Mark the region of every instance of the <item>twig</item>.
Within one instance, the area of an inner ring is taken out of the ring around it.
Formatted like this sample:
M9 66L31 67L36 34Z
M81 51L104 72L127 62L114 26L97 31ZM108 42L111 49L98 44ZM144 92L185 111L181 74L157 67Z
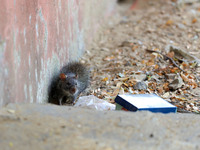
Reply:
M165 55L158 51L147 49L145 50L148 52L154 53L152 52L154 52L159 54L163 56L164 56L164 58L168 59L178 68L182 71L185 72L182 68L179 68L181 67L177 64L176 63L172 58L166 55Z
M199 95L192 93L189 91L187 91L189 94L195 97L199 97Z

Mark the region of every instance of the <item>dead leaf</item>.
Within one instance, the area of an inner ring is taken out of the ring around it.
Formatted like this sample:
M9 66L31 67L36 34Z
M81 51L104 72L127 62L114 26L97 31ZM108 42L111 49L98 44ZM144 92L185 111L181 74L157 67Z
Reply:
M188 78L190 79L194 79L196 78L192 75L189 75Z
M192 21L193 24L197 22L197 19L195 17Z
M123 83L124 86L129 87L127 83Z
M127 77L125 78L119 78L118 80L125 82L126 81L130 78Z
M177 73L179 69L176 67L173 68L169 70L171 71L169 72L173 73Z
M165 25L169 26L173 24L174 22L172 20L168 20L165 24Z
M108 56L103 59L105 61L110 61L116 58L114 57L116 56Z
M144 64L147 62L144 60L142 60L141 63Z
M123 83L124 82L118 82L116 86L118 88L120 88Z
M169 82L168 84L167 82L163 84L163 88L165 91L169 91Z
M188 67L188 64L184 62L181 64L185 67Z
M149 66L153 66L154 64L154 62L147 62L146 65Z
M154 67L154 69L158 69L159 67L160 66L156 64Z
M156 73L160 76L164 75L160 72Z
M188 83L188 85L192 86L193 89L197 88L198 85L197 84L193 79L190 79Z
M158 93L161 94L163 93L163 88L161 87L157 89Z
M143 90L142 90L138 93L140 94L144 94L147 93Z
M108 77L106 77L103 79L101 80L105 82L106 81L108 81Z
M174 56L174 52L172 51L168 53L167 56L171 58L175 57Z
M188 82L189 80L187 76L185 76L182 72L181 74L181 78L182 78L184 82Z
M113 92L112 96L117 96L120 91L119 87L118 89L117 89Z
M169 92L165 92L167 93L163 93L165 94L161 96L164 98L165 98L165 99L170 97L170 93Z

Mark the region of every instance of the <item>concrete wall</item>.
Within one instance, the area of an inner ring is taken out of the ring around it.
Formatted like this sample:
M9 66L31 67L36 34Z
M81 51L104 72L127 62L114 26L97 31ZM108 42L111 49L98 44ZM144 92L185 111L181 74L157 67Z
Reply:
M102 22L102 18L105 18L110 15L114 8L115 4L115 0L38 0L1 0L0 11L0 77L1 81L0 86L0 106L1 106L10 102L27 102L25 103L34 102L40 103L46 101L47 92L49 81L53 74L58 71L63 64L70 60L78 59L83 53L85 45L85 41L92 41L92 36L94 36L95 32L98 28L98 22Z

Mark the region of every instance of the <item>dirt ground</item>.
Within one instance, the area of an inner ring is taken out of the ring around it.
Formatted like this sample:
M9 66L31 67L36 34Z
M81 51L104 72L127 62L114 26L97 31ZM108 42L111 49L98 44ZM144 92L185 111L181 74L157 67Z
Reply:
M114 103L114 99L119 92L121 94L128 93L136 94L141 93L155 93L178 107L178 112L189 112L200 113L200 97L199 92L200 88L199 83L200 76L199 63L200 54L199 52L200 46L199 42L200 26L200 3L193 1L181 1L159 0L141 0L134 4L138 5L123 4L119 6L119 11L115 13L115 18L106 25L105 26L89 50L88 49L82 61L91 67L91 75L92 79L90 92L89 93ZM143 87L137 87L138 82L142 83Z
M20 150L34 149L41 150L46 149L50 150L73 149L96 150L148 149L157 150L161 149L165 150L172 149L200 149L200 131L199 122L200 118L199 114L199 71L198 58L200 58L198 51L200 47L199 43L200 23L200 3L194 0L190 2L164 0L140 0L133 4L120 4L111 20L107 24L103 25L92 45L87 49L85 54L81 61L86 64L91 68L91 87L82 95L88 95L92 94L100 98L108 101L114 103L115 96L119 93L130 93L134 94L143 93L155 93L178 107L179 112L186 112L190 114L179 113L173 114L163 114L147 112L138 112L134 113L121 111L98 111L87 109L76 108L68 106L58 106L47 104L10 104L0 110L0 149L5 150L9 150L13 149ZM179 57L177 56L184 51L184 56ZM175 53L174 49L178 49L179 54ZM136 86L139 81L143 86ZM177 83L173 83L176 78Z

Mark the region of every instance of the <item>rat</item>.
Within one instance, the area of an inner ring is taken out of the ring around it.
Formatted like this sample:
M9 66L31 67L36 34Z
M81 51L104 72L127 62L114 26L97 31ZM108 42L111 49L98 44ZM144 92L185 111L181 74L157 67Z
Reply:
M73 105L76 99L77 99L81 92L82 92L88 87L89 83L89 72L87 68L82 64L79 62L70 62L61 69L59 73L55 76L53 78L50 85L48 102L54 104L61 105L65 105L65 104L69 105Z

